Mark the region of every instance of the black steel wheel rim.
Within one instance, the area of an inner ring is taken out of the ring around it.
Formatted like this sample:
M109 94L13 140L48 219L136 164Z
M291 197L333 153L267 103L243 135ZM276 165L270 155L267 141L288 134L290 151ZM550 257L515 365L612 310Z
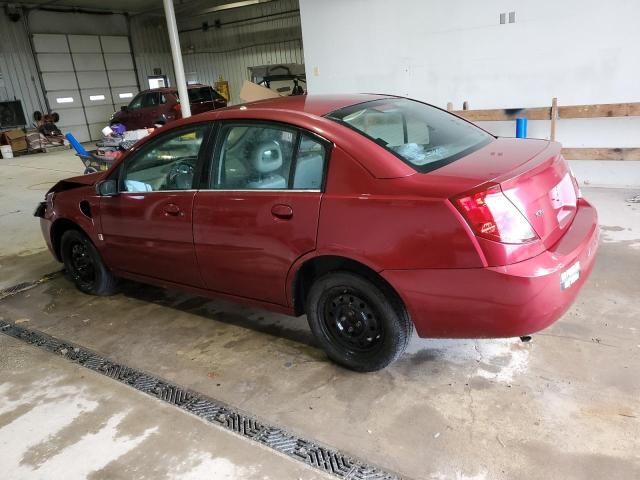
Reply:
M69 251L70 257L70 272L75 281L80 285L86 288L91 288L95 281L95 266L86 244L79 242L71 244Z
M380 349L384 340L384 331L382 319L377 310L363 293L349 287L337 287L326 292L324 296L324 307L322 313L321 325L325 335L335 344L347 353L354 354L366 354L375 352Z

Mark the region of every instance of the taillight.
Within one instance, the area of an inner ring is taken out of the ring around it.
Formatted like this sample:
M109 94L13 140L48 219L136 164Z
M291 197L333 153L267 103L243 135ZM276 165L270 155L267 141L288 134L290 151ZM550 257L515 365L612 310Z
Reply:
M578 182L572 170L569 171L572 180L575 191L577 198L583 198L581 190Z
M539 238L525 217L503 193L499 185L492 185L481 190L476 190L463 194L452 199L453 203L463 216L473 231L478 236L502 243L515 244L520 244L529 242Z
M177 103L172 107L175 113L178 117L181 116L181 107L180 103Z

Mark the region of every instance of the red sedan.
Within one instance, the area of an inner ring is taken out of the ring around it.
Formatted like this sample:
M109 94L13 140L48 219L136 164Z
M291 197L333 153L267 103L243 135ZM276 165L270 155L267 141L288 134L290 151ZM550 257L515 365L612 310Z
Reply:
M593 268L599 233L596 210L583 198L556 142L496 138L470 123L438 108L405 98L369 95L291 97L262 101L181 120L141 141L108 171L64 180L51 189L37 211L48 246L81 291L102 296L114 292L118 276L180 289L204 296L221 296L296 316L306 314L312 331L331 359L349 368L363 372L383 368L401 355L415 329L420 337L518 337L547 327L568 309Z

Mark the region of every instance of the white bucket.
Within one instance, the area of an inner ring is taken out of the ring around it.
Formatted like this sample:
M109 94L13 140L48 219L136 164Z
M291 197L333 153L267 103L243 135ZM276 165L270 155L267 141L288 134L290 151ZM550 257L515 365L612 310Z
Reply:
M2 145L0 146L0 150L3 159L11 159L13 158L13 154L12 149L10 145Z

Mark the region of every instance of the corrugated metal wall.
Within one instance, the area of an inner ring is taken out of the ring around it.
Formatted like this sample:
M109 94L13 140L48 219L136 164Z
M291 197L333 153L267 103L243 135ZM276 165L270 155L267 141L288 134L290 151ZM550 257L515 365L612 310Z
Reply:
M3 11L0 11L0 72L2 76L0 83L0 100L12 100L16 98L22 101L24 112L28 123L32 114L35 110L45 110L44 99L39 81L38 74L27 33L24 16L17 22L10 21Z
M163 74L168 76L172 85L176 83L173 69L173 65L167 31L166 21L163 16L135 16L130 19L130 36L135 60L138 72L139 83L142 90L148 88L147 76L154 74L154 68L160 68Z
M248 68L253 66L295 63L304 63L298 0L280 0L274 2L222 12L212 15L183 19L179 19L179 24L185 69L188 78L194 78L203 83L213 84L221 74L230 83L231 103L240 103L239 91L243 82L249 78ZM200 27L206 20L210 26L209 31L203 32ZM223 25L219 29L213 26L217 18ZM189 29L198 29L190 32L183 32ZM230 22L239 22L226 25Z
M298 0L279 0L274 2L220 12L206 16L179 15L179 25L185 68L188 78L194 78L203 83L213 84L221 74L230 83L231 103L239 103L239 90L244 80L249 79L248 67L272 64L304 63ZM45 106L35 62L32 54L24 17L18 22L11 22L4 13L0 11L0 70L2 77L0 84L0 99L21 99L28 119L34 110L44 110ZM153 74L154 68L159 68L175 83L172 61L164 16L145 16L131 16L130 25L130 34L140 85L144 89L147 85L146 77ZM52 28L48 22L33 18L36 25L42 24ZM201 30L202 22L208 22L210 26L207 32ZM48 12L33 12L46 20ZM66 28L56 21L56 31ZM219 29L214 26L216 19L222 23ZM116 21L105 16L105 22Z
M221 74L230 83L231 103L240 103L239 94L242 83L249 78L248 67L304 62L298 0L280 0L265 4L219 12L206 16L191 16L177 14L185 69L188 79L195 79L202 83L213 84ZM146 77L153 74L153 68L160 68L174 82L172 62L164 17L138 16L131 19L131 36L141 87L147 84ZM208 22L210 27L205 33L201 27L203 22ZM221 28L214 27L215 20L221 20Z

